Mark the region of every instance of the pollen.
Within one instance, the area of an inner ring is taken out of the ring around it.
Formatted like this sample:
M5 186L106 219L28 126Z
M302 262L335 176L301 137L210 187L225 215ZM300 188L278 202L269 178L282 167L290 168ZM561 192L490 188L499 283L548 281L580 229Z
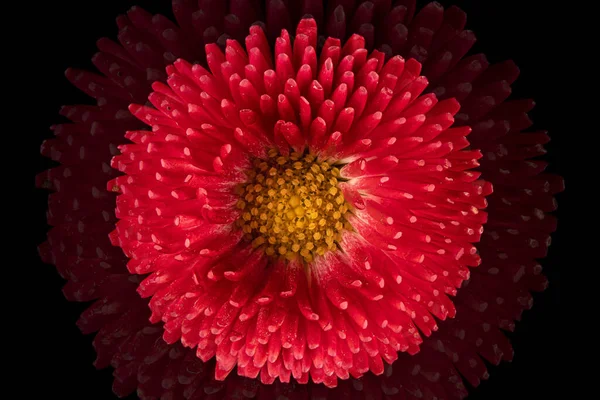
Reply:
M353 230L345 217L350 209L337 185L341 179L339 168L327 162L318 160L314 155L293 153L285 157L274 150L269 151L267 160L257 159L253 160L253 167L247 171L248 180L237 188L239 197L237 206L242 212L237 224L245 234L245 239L251 242L253 247L263 249L267 255L292 260L299 257L307 262L313 261L315 257L337 249L343 230Z

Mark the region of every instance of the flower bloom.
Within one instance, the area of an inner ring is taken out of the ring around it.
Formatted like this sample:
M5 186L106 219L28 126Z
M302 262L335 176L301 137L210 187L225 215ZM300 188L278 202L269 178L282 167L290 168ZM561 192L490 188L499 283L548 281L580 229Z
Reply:
M552 195L563 189L560 177L540 173L546 164L528 159L543 154L546 132L521 133L531 125L526 114L534 104L529 101L506 101L519 70L510 62L490 66L483 54L463 58L476 39L471 31L464 31L465 15L454 6L446 10L434 2L415 15L414 1L378 2L355 5L330 3L330 9L322 10L322 2L301 1L288 8L280 0L267 1L265 15L251 13L262 8L234 1L227 7L215 7L219 2L173 1L178 27L160 15L153 17L137 7L119 19L121 47L105 38L98 42L100 50L93 61L106 78L83 71L68 70L67 75L72 82L99 101L97 106L66 106L60 112L73 122L53 127L57 138L44 144L42 152L63 164L39 176L38 185L56 191L50 195L48 221L54 226L40 250L44 259L56 265L62 276L70 280L63 292L69 299L83 301L98 299L82 316L78 325L86 332L99 331L94 342L98 354L97 367L115 366L115 392L125 395L137 387L140 396L189 395L199 383L209 379L213 365L203 365L193 352L176 345L166 345L160 337L162 328L148 324L147 301L139 299L134 290L141 279L127 276L121 251L110 246L106 236L114 225L114 195L104 190L105 182L117 174L106 164L123 141L123 132L144 127L125 108L130 102L145 103L152 82L168 78L163 67L179 58L202 62L205 58L202 44L216 41L223 46L228 36L242 41L253 18L265 18L267 37L275 39L282 27L289 28L307 11L319 21L320 35L346 38L358 31L365 39L365 47L419 60L430 83L424 92L433 91L439 99L455 97L463 104L454 125L468 124L474 129L469 138L473 148L481 148L485 157L480 160L483 177L494 182L495 192L488 197L490 218L478 249L483 257L483 266L473 270L468 286L463 287L454 301L458 317L443 323L441 330L425 340L418 355L400 354L400 360L387 368L386 377L366 376L362 381L366 392L380 386L387 392L423 393L426 397L448 395L463 397L466 392L457 371L475 387L487 374L482 358L494 363L512 358L512 348L500 329L512 330L523 309L531 306L530 290L541 290L547 285L536 258L544 257L556 221L547 213L556 207ZM351 382L342 382L341 387L359 388ZM232 385L250 383L233 378ZM376 22L386 17L386 24Z
M460 105L454 100L438 101L434 94L420 96L427 85L419 63L396 56L387 61L380 51L366 52L364 38L355 34L343 45L339 39L328 38L317 58L317 25L313 19L302 19L293 41L284 29L272 52L261 27L251 27L245 50L236 40L227 40L224 53L215 45L206 45L208 70L180 59L168 68L167 84L155 83L149 99L154 107L132 105L130 112L152 127L152 131L131 131L125 136L135 143L120 146L112 165L126 174L109 182L109 188L122 193L117 200L117 225L112 237L130 259L128 269L135 274L151 274L143 280L138 291L144 297L151 296L152 320L165 322L165 340L170 343L180 338L185 347L197 347L197 354L204 362L217 355L216 376L222 380L236 365L239 374L271 383L276 377L287 383L291 375L302 384L309 380L334 385L337 378L359 377L366 372L383 373L383 362L392 363L400 350L415 354L422 340L418 329L427 336L438 327L433 316L443 320L456 313L449 298L469 275L468 267L480 264L474 242L479 241L487 215L480 211L491 188L472 170L481 154L475 150L466 150L469 127L451 128Z

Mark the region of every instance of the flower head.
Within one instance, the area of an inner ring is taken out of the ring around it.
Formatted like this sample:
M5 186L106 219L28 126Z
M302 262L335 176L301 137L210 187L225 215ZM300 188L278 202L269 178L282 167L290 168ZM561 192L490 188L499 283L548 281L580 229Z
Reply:
M397 56L386 62L383 52L366 52L364 38L355 34L345 43L331 38L326 40L321 55L317 58L317 26L313 19L301 20L293 41L285 29L275 43L273 57L261 27L251 27L245 49L235 40L228 40L224 53L215 45L207 45L207 68L180 59L168 68L168 85L155 83L149 99L155 108L131 105L130 110L138 118L152 127L152 131L129 131L126 137L135 143L119 146L122 153L113 159L113 166L126 174L109 182L109 187L122 193L117 200L117 228L111 236L129 258L129 271L149 275L138 288L143 297L151 296L152 320L165 322L165 340L196 348L202 361L217 356L217 376L224 377L237 365L239 374L271 382L276 378L306 382L309 374L315 382L335 383L336 378L358 377L368 370L382 374L384 361L392 363L400 350L416 353L422 338L438 328L433 316L443 320L456 312L449 298L469 275L468 267L480 264L474 243L479 240L486 217L484 196L491 190L471 168L476 167L480 152L467 149L469 128L451 128L460 105L454 100L438 101L434 94L420 96L427 85L418 62Z
M322 393L336 399L347 390L431 396L461 398L467 395L462 379L475 386L488 377L483 359L495 364L512 358L512 348L501 330L513 330L523 310L531 306L530 290L543 290L547 282L536 259L544 256L549 244L549 235L555 228L555 218L548 213L556 207L553 195L563 189L560 177L541 173L546 164L530 158L543 154L548 137L545 132L523 133L532 123L527 117L532 101L507 100L519 70L510 62L490 65L483 54L464 56L475 41L474 33L465 29L466 15L456 7L445 9L433 2L415 14L415 0L361 2L330 1L325 9L322 1L249 1L173 0L173 9L177 25L162 16L153 16L137 7L118 19L120 45L105 38L98 42L99 52L92 60L103 76L70 68L66 76L79 88L97 100L97 106L65 106L60 113L72 121L52 127L56 138L43 143L42 152L62 164L39 175L37 185L50 189L48 223L53 226L40 250L43 259L53 264L68 282L63 291L69 300L95 301L82 315L78 324L85 333L97 332L94 342L97 367L115 367L114 393L124 396L137 388L140 398L188 398L203 385L208 390L237 390L243 386L245 395L258 393L257 398L275 398L280 391L302 393L303 386L261 386L230 375L226 386L212 381L214 365L197 359L195 351L183 349L179 343L168 345L161 339L163 328L148 321L147 301L134 292L142 277L128 276L122 251L111 246L107 237L115 223L113 184L105 191L106 182L117 174L108 164L111 156L118 154L117 146L124 143L123 132L145 127L126 110L129 103L145 103L154 81L167 81L164 67L180 58L207 66L204 44L216 42L224 49L228 37L243 42L250 24L259 19L272 45L283 28L292 28L304 13L313 15L318 24L317 54L321 54L326 36L348 39L355 32L362 34L365 48L382 50L388 59L398 53L407 59L418 59L430 84L423 93L433 92L438 100L456 98L462 105L453 126L470 125L474 131L468 136L472 148L482 149L481 175L494 183L494 193L489 196L489 220L481 241L477 246L484 263L473 271L454 300L457 317L440 324L440 331L425 339L417 355L404 354L381 376L339 382L341 390ZM402 290L411 295L423 288L421 279L403 280ZM304 323L307 319L290 299L281 303ZM376 285L368 283L350 293L362 300ZM172 295L164 284L172 278L164 274L155 284L163 285L159 294L164 298ZM138 199L145 208L151 199L142 193ZM376 165L366 159L364 164L354 159L354 167ZM242 177L253 168L250 156ZM338 307L332 307L334 320L339 322ZM313 394L320 389L320 384L308 387ZM384 289L388 289L393 280L386 279ZM344 194L345 203L351 204L351 197ZM350 327L357 326L344 314ZM331 250L324 257L341 253ZM168 306L175 315L177 305ZM329 340L328 330L320 336ZM151 304L159 303L155 294ZM358 207L348 208L355 214Z

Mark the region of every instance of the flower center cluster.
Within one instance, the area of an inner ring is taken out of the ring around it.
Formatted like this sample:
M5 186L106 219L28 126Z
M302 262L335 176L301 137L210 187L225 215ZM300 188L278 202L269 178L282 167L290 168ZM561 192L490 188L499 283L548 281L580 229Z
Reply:
M336 249L343 230L351 228L344 215L350 210L341 191L337 186L340 174L339 169L326 162L319 162L314 155L293 153L288 156L282 156L274 149L268 152L268 160L258 159L253 160L253 168L247 172L248 181L237 189L240 196L237 206L243 212L237 223L245 233L245 238L252 241L253 248L263 247L267 255L285 257L288 261L300 256L307 262L312 261L316 255L322 255L328 251Z

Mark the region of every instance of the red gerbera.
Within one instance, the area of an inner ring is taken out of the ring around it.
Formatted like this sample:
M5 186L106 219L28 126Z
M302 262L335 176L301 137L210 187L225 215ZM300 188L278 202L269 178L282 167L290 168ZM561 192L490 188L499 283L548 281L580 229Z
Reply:
M459 61L474 42L473 33L463 30L466 16L454 6L446 11L434 2L413 18L414 2L395 3L393 8L386 2L368 2L358 5L334 3L324 14L320 2L298 2L286 7L283 1L266 2L267 36L274 36L308 10L319 20L326 21L325 34L343 38L358 30L365 38L365 46L416 58L421 62L438 98L458 97L463 105L456 122L468 122L475 130L470 136L475 148L484 148L486 155L481 161L485 178L497 181L491 203L490 226L497 227L484 236L479 248L484 257L484 269L475 269L472 278L456 299L458 318L444 323L442 330L426 341L418 355L406 357L387 369L388 379L363 380L364 389L381 387L386 393L464 396L464 387L454 367L474 385L487 374L480 356L496 363L511 356L510 344L497 328L512 329L522 310L530 305L529 290L544 288L545 281L534 258L543 256L548 243L546 236L555 228L551 217L543 213L554 209L552 194L561 189L561 182L557 177L537 175L544 165L537 163L529 164L524 160L542 153L546 134L521 134L530 124L525 113L532 107L530 102L503 103L518 72L510 62L489 67L485 57L478 55ZM223 45L228 36L242 40L259 7L244 7L245 2L233 2L227 7L218 7L225 3L174 1L174 10L182 30L162 17L153 17L138 8L119 20L122 31L119 37L126 50L104 39L98 42L102 51L93 60L110 81L81 71L70 71L68 75L79 87L98 99L98 106L65 107L62 112L76 123L56 126L57 141L45 145L42 150L65 165L40 176L40 184L58 191L50 197L49 222L55 226L42 253L70 280L64 292L70 298L82 301L100 298L82 317L79 325L87 332L100 331L94 342L99 355L96 366L113 365L116 369L115 392L124 394L139 386L139 396L190 396L207 377L211 365L202 365L193 352L186 353L177 345L166 346L160 337L162 330L148 327L146 305L133 291L138 279L124 275L122 255L107 244L106 235L114 222L112 207L113 197L101 187L114 173L106 163L118 144L123 143L122 132L140 127L124 108L131 100L144 103L151 81L165 79L162 64L173 62L178 56L197 61L203 61L201 42L217 40ZM229 385L249 385L234 379ZM271 388L260 392L270 399ZM147 379L163 375L164 380Z
M392 364L400 350L415 354L422 340L417 328L428 337L437 327L434 316L442 320L456 313L449 298L469 275L467 267L480 264L473 242L478 241L487 215L480 211L490 190L470 168L477 166L478 151L466 150L469 128L451 128L460 105L454 100L438 102L434 94L419 96L427 85L418 62L395 57L384 63L385 55L377 50L368 55L362 36L353 35L343 46L338 39L327 39L317 59L317 22L307 18L299 23L293 42L285 29L277 40L273 57L261 27L251 27L245 50L235 40L227 40L224 53L215 45L206 45L208 69L179 60L168 69L168 86L157 82L148 100L158 109L131 105L130 112L152 127L152 131L131 131L125 136L136 144L119 146L122 154L113 159L113 166L126 174L110 182L108 187L123 194L117 198L117 228L113 233L113 243L120 245L129 258L128 270L140 274L152 273L140 285L139 294L151 298L152 320L165 322L165 340L170 343L180 338L185 347L198 347L197 354L204 362L217 355L217 378L223 378L237 365L238 373L270 383L277 377L288 382L291 373L302 384L309 378L334 386L336 378L360 377L367 370L382 374L384 361Z

